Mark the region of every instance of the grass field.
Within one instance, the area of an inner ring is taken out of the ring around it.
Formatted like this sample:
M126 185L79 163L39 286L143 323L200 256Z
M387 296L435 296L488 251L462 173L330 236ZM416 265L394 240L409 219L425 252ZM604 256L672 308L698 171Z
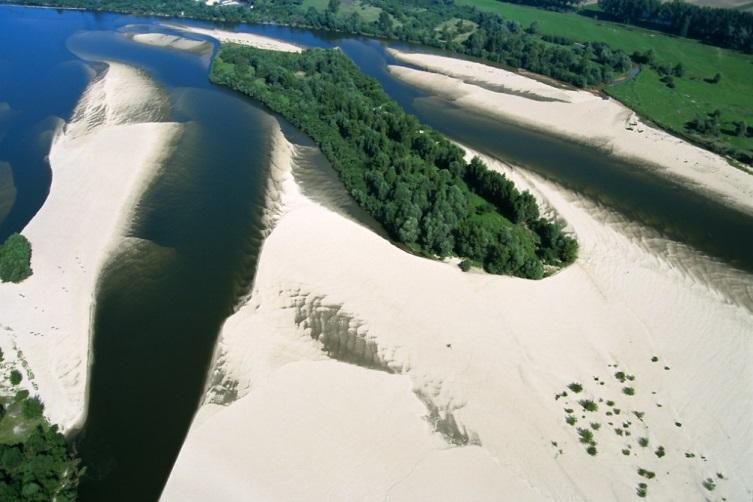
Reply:
M671 89L661 82L657 73L646 66L639 76L633 81L608 87L606 91L640 113L644 117L679 134L687 135L686 123L699 115L710 113L717 109L721 111L722 130L734 130L733 122L742 120L753 127L753 56L707 45L690 39L675 37L644 29L594 19L577 14L552 12L525 6L504 3L497 0L455 0L458 4L475 6L479 9L496 13L527 26L536 20L540 33L562 36L579 41L600 41L627 52L655 50L657 64L674 65L681 62L686 70L683 78L675 78L676 89ZM753 138L732 136L722 133L717 140L748 152L753 152ZM721 72L722 78L718 84L707 83L703 79L712 77Z
M359 14L361 18L367 22L373 22L378 19L381 9L371 5L366 5L357 0L342 0L338 10L337 15L343 17L348 17L354 12ZM328 7L329 0L303 0L300 8L304 11L311 6L320 11L324 11Z

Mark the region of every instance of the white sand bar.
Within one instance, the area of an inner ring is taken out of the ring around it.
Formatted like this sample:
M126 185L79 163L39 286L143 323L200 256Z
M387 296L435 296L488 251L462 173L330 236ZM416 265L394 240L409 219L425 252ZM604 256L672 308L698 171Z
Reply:
M235 32L225 30L201 28L193 26L163 23L163 26L174 29L203 35L211 37L221 42L247 45L262 49L273 50L287 52L301 52L302 48L296 45L269 37L251 33Z
M148 45L163 47L192 52L202 52L211 50L211 44L205 41L188 39L188 38L158 33L138 33L134 34L129 34L129 37L136 42Z
M412 53L389 49L390 53L399 60L423 69L421 70L395 65L389 67L390 72L398 78L434 94L454 100L458 105L474 111L504 118L526 126L605 148L616 155L649 164L662 173L703 190L708 190L728 203L753 214L753 175L731 165L722 157L696 146L643 122L634 112L618 102L586 91L560 89L510 71L474 62L430 54ZM517 94L490 89L501 88ZM529 93L532 97L521 96Z
M137 199L160 164L172 139L179 131L179 124L153 122L167 102L166 97L142 72L121 64L111 63L103 76L91 84L82 97L71 120L54 139L50 154L52 180L49 194L43 206L22 232L31 241L33 276L19 284L0 284L0 298L3 314L0 324L0 342L4 349L16 346L34 372L34 381L46 408L46 415L65 429L75 425L84 414L90 328L97 278L106 259L124 234Z
M526 179L539 198L567 220L582 244L581 256L574 266L540 282L461 271L454 265L410 256L364 227L304 196L289 169L297 151L278 134L274 164L279 185L279 218L263 247L251 299L224 323L208 393L179 456L163 496L163 501L235 500L633 500L639 482L647 481L650 497L659 500L701 500L710 495L701 482L715 478L714 498L746 499L753 488L753 365L753 316L749 310L734 305L678 267L667 257L652 252L608 214L539 178ZM323 339L339 341L339 356L392 369L397 375L333 361L321 349ZM441 424L468 438L468 446L452 447L425 417L435 408ZM588 428L596 422L597 456L590 456L578 439L576 427ZM571 382L582 382L583 392L555 399ZM591 399L598 403L598 412L583 411L579 399ZM613 375L619 370L635 377L621 384ZM657 473L650 481L637 474L638 467ZM579 421L574 427L564 421L569 412ZM643 449L636 441L646 436L651 444ZM664 458L654 454L659 445L666 449ZM507 168L487 158L494 169ZM230 396L231 405L216 404ZM633 397L622 391L630 385Z

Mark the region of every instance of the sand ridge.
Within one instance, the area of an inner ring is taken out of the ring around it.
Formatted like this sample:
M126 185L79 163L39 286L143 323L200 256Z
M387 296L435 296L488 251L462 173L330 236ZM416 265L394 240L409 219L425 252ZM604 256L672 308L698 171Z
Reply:
M62 123L52 145L49 157L52 173L50 192L43 206L22 232L31 242L33 275L21 284L0 284L0 302L4 307L0 343L4 349L20 351L34 374L34 381L45 404L47 417L66 431L81 421L85 410L91 322L98 276L108 257L125 234L138 198L167 154L172 140L180 131L180 124L160 121L167 103L165 94L140 71L124 64L109 62L107 70L89 86L82 96L69 124Z
M749 396L753 379L749 362L753 351L751 311L731 304L626 233L587 202L535 176L524 179L538 197L567 222L582 244L581 256L574 265L540 282L461 271L454 265L411 256L369 230L304 196L293 174L276 173L282 190L281 214L263 246L251 298L223 325L211 388L182 449L162 500L192 500L191 493L223 493L223 500L243 500L244 494L255 493L270 501L295 498L303 486L308 499L415 500L431 495L436 500L458 500L458 493L469 493L473 500L610 500L634 498L642 467L658 474L649 484L649 495L661 499L698 499L704 496L703 480L724 473L713 495L742 498L753 488ZM564 419L580 398L601 399L600 410L570 427ZM579 441L576 429L598 421L598 455L591 457ZM278 170L295 161L295 147L278 137ZM627 396L613 375L620 369L634 377L635 396ZM584 384L582 395L556 398L572 381ZM202 476L219 456L227 467ZM615 418L605 400L615 400L623 415ZM363 392L355 397L349 389L350 382L359 382ZM630 438L613 432L629 421ZM309 459L324 470L299 465L298 458ZM637 437L649 437L651 448L637 446ZM653 453L660 444L667 450L663 459ZM384 409L384 394L392 395L392 407ZM296 404L299 393L307 395L305 407ZM493 169L511 169L486 158ZM400 440L408 430L411 441Z
M243 45L247 45L262 49L286 52L300 52L304 49L296 45L269 37L252 33L238 32L216 29L201 28L196 26L162 23L165 27L177 30L208 36L224 43L234 43Z

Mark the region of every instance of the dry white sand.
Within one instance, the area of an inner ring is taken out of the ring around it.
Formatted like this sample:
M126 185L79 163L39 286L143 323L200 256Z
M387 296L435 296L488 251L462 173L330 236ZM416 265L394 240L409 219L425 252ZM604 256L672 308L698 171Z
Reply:
M179 124L152 122L167 103L166 98L152 82L135 68L111 62L104 76L91 84L82 97L69 124L62 126L53 142L49 156L52 173L50 192L43 206L22 232L31 242L33 275L21 284L0 284L0 301L4 314L0 322L0 344L4 350L19 351L33 372L35 385L46 406L46 415L65 429L75 425L84 414L90 327L97 277L107 258L123 236L136 201L160 163L172 138L179 130Z
M256 34L250 33L234 32L225 30L201 28L193 26L163 23L163 26L174 29L199 34L208 36L222 42L253 46L262 49L273 50L287 52L301 52L302 48L296 45L272 38Z
M646 481L650 498L658 500L748 499L753 488L753 366L753 316L679 268L674 257L655 254L614 217L541 179L515 174L516 180L530 186L541 201L567 219L583 247L577 264L541 282L460 271L456 266L410 256L364 227L304 196L289 169L297 151L278 134L274 163L279 191L270 193L270 200L279 201L275 228L264 243L251 299L227 320L222 331L207 398L193 424L164 492L163 501L213 500L633 500L638 483ZM577 428L598 422L596 457L587 455L574 427L565 424L566 407L578 419ZM339 342L338 356L392 369L397 375L331 360L322 350L322 339L329 348ZM425 417L434 408L440 424L468 445L452 448ZM554 399L571 381L584 384L581 394ZM598 402L598 412L584 412L577 401L585 397ZM620 369L636 378L623 384L612 375ZM701 486L706 478L714 478L717 486L712 494ZM650 481L637 474L638 467L657 473ZM648 448L638 446L638 437L649 438ZM633 397L622 393L625 386L636 389ZM654 452L661 445L667 452L661 459ZM487 158L494 169L508 169Z
M211 43L204 41L194 40L174 35L170 35L159 33L137 33L128 35L131 39L139 43L149 45L169 48L192 52L204 52L211 50Z
M410 53L389 49L390 53L399 60L424 69L420 70L394 65L389 67L391 73L400 79L434 94L451 99L460 106L482 113L505 118L522 125L602 147L618 156L635 159L648 164L663 174L703 190L707 190L728 203L753 213L753 176L731 165L721 157L644 123L635 113L618 102L586 91L561 89L509 71L469 61L428 54Z

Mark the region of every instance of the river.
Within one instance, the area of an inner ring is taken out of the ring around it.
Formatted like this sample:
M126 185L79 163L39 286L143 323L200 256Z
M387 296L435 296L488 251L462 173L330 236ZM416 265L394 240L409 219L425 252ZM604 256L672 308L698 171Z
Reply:
M141 244L119 249L101 276L94 321L87 421L76 442L89 470L81 488L82 500L154 500L159 496L201 398L217 334L223 322L250 287L264 230L261 218L275 117L253 102L207 82L209 56L135 44L122 33L154 28L165 19L0 6L0 106L0 152L0 159L12 167L16 202L0 228L0 238L22 229L44 202L51 179L46 157L57 118L68 120L77 100L105 59L139 66L169 94L171 106L165 119L185 124L173 154L139 204L137 216L128 233ZM267 25L234 27L307 46L340 47L364 72L379 80L391 97L437 130L479 151L533 171L607 207L623 217L738 268L753 272L753 218L632 164L606 156L601 151L485 117L462 112L451 103L426 94L396 80L385 69L395 61L385 52L384 42Z

